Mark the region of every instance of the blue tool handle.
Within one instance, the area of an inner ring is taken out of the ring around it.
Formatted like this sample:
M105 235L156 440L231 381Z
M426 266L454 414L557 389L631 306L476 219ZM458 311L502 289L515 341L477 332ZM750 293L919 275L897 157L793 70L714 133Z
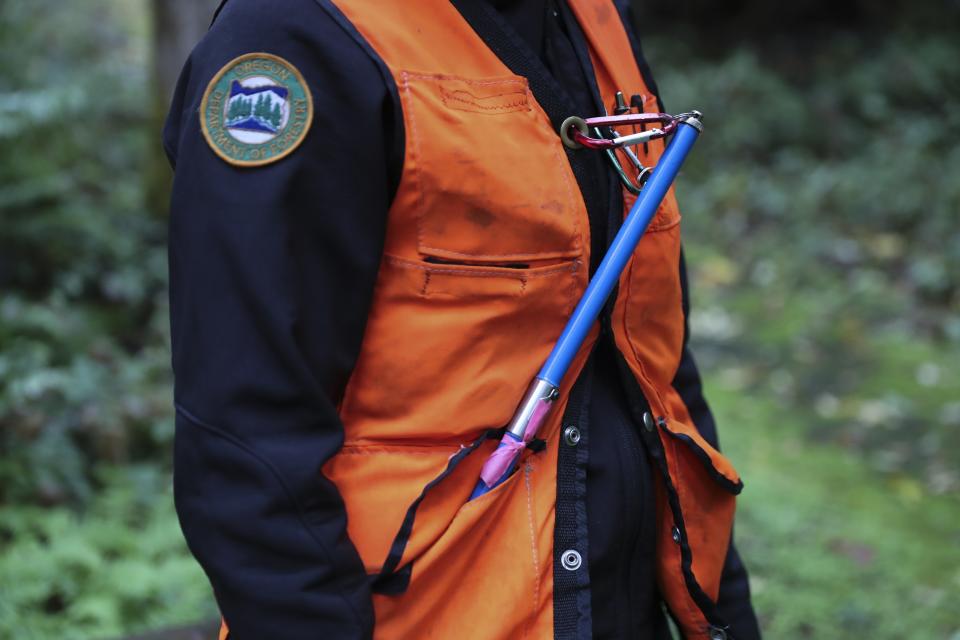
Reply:
M686 157L699 135L699 121L695 124L684 121L680 123L672 139L643 188L584 293L562 333L537 377L559 387L571 363L601 311L627 263L678 173Z

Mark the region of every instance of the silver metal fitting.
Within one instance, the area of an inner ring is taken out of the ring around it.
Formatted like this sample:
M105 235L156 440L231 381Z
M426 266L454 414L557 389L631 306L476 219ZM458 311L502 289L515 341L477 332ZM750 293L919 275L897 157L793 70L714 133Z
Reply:
M531 420L537 409L545 403L549 404L555 401L559 395L559 388L546 381L536 378L531 383L507 428L508 432L520 439L522 439Z
M696 128L699 132L703 132L703 114L700 112L695 110L691 111L689 115L680 122L683 124L687 124Z
M568 549L561 554L561 564L563 568L569 571L575 571L581 567L582 563L582 555L577 551L572 549Z
M649 130L614 138L613 141L617 146L636 145L644 143L663 135L663 131L657 127Z

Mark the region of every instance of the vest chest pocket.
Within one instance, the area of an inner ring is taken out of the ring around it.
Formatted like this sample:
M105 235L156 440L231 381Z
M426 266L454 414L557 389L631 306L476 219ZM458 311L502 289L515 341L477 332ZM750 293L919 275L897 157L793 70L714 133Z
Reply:
M406 122L407 146L405 168L417 190L417 249L423 256L470 262L536 261L578 257L581 253L581 222L586 216L581 198L560 141L546 116L533 99L525 79L517 76L476 79L402 72L401 94Z

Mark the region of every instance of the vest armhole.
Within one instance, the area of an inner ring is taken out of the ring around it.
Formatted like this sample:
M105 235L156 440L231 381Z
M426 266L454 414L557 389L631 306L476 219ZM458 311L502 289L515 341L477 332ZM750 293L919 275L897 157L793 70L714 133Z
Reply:
M388 201L392 204L396 195L403 175L406 139L403 110L398 87L392 73L386 63L343 12L330 0L315 0L316 4L343 30L372 61L377 68L391 98L393 117L392 130L394 134L389 155L387 159L387 168L389 187Z

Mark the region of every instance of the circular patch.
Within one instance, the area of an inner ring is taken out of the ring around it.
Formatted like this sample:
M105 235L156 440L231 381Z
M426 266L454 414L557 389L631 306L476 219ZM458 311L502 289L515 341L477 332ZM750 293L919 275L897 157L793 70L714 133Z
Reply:
M311 125L313 114L312 97L303 77L293 65L278 56L266 53L250 53L236 58L223 67L209 83L202 100L200 115L203 134L213 151L228 163L238 166L259 166L277 161L294 151L304 139Z

